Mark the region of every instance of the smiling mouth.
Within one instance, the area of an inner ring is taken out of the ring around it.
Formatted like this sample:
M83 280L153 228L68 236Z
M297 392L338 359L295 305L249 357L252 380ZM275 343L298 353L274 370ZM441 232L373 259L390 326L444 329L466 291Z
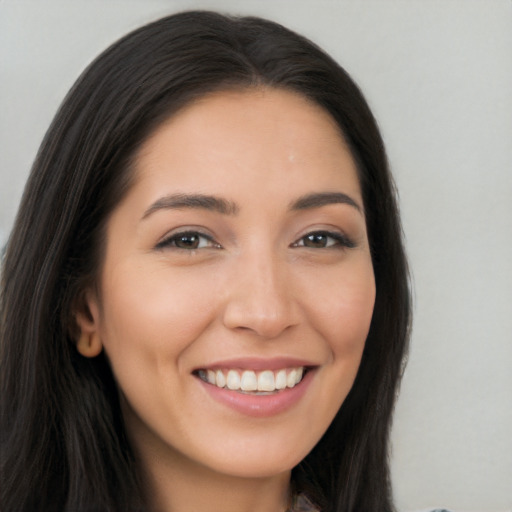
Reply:
M202 381L222 389L226 389L242 393L260 395L264 395L276 393L294 387L301 382L308 369L303 366L298 367L284 368L276 371L268 370L259 371L230 369L201 369L194 372Z

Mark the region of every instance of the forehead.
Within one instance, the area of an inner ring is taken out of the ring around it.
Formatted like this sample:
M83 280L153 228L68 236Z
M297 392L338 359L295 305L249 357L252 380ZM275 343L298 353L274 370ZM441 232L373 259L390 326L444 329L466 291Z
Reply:
M235 180L255 178L255 185L267 184L268 188L298 186L302 181L317 180L319 188L339 185L341 179L348 192L359 194L359 185L354 160L336 122L326 110L299 94L286 90L267 88L259 88L239 91L223 91L210 94L186 106L162 124L143 144L135 160L136 182L149 184L165 177L169 186L185 187L192 186L203 188L209 183L224 188Z

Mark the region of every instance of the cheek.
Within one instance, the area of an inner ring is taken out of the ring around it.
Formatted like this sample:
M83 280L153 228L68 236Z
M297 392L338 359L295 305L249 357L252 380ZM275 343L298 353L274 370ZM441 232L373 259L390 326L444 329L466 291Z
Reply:
M104 346L114 368L130 361L137 365L137 358L150 359L156 364L179 356L211 322L214 315L215 304L214 300L216 285L200 275L184 272L180 273L172 272L164 267L163 271L147 272L138 271L137 266L123 265L110 272L104 282L102 323L101 328Z
M317 293L312 300L308 301L309 307L308 313L310 322L323 341L322 345L327 363L318 371L321 377L318 381L321 387L317 396L324 397L316 403L317 413L315 424L315 434L319 440L338 411L349 393L358 372L372 317L375 298L375 284L372 266L367 264L347 267L332 273L330 280L325 280L326 286L322 287L322 293Z
M369 331L375 300L375 284L373 270L370 262L344 269L331 279L328 286L324 287L322 295L313 302L316 327L323 335L329 344L333 359L340 359L352 364L352 356L358 363Z

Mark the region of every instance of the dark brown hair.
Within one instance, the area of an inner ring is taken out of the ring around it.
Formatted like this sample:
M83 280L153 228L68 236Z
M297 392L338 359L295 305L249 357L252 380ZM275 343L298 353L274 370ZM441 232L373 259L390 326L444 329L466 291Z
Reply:
M45 137L33 167L3 261L0 303L1 507L4 512L65 510L71 512L145 510L139 471L126 438L115 383L105 356L89 359L79 356L74 343L73 305L86 285L93 283L101 258L106 219L130 185L132 163L139 146L165 119L190 102L212 91L263 86L294 90L324 108L336 120L358 166L377 290L374 313L359 372L351 391L324 437L292 474L292 484L328 512L383 512L392 510L387 451L392 412L408 340L410 313L408 274L394 189L378 127L359 89L344 70L313 43L275 23L252 17L232 18L209 12L187 12L160 19L127 35L104 52L84 72L66 98Z

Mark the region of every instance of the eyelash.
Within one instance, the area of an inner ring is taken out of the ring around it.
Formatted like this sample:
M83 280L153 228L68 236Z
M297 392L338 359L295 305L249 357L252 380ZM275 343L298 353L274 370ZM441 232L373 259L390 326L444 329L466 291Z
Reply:
M339 232L333 232L322 230L309 232L291 245L293 247L303 247L315 249L339 249L354 248L356 245L352 240L345 235ZM310 240L314 237L323 237L334 240L334 243L331 243L323 247L309 247L305 245L304 241L309 238ZM304 242L301 245L300 242Z
M173 234L157 244L156 248L159 249L169 248L187 251L197 250L207 248L213 248L218 249L222 248L220 244L216 243L212 237L198 231L190 230ZM343 233L321 230L309 232L291 245L291 247L303 247L313 249L342 249L353 248L357 245ZM325 246L317 247L306 246L306 241L309 237L310 242L315 243L314 236L318 240L319 238L330 239L335 243L328 243ZM177 244L187 239L191 240L194 239L199 243L194 247L181 247ZM205 240L207 244L201 247L201 240Z
M186 248L177 246L181 238L181 242L182 241L188 238L189 239L195 238L199 240L199 244L201 244L201 239L207 241L209 248L221 248L220 244L216 243L212 237L201 232L192 230L182 232L176 233L164 239L157 244L156 248L159 249L170 248L187 251L196 250L202 249L207 247L190 247Z

